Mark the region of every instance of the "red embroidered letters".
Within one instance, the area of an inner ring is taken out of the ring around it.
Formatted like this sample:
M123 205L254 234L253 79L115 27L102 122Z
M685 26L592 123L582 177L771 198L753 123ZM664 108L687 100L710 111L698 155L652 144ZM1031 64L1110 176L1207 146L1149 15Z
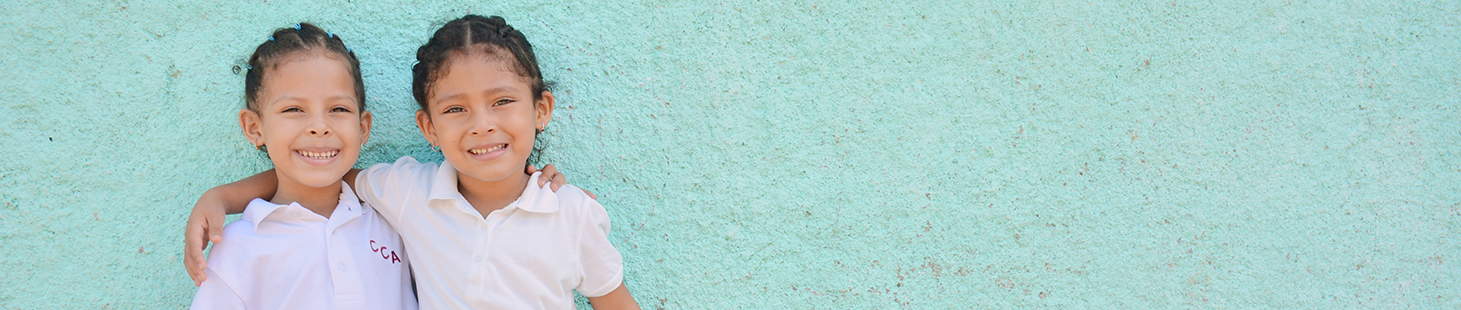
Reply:
M376 245L376 241L372 239L370 242L371 249L375 252L380 254L383 259L391 261L391 263L396 263L397 265L400 261L395 251L387 249L389 248L383 245L379 246Z

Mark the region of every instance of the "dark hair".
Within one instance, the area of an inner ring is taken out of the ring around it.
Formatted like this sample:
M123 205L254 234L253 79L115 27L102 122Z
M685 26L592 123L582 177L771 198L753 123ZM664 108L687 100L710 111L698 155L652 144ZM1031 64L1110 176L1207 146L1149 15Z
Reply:
M453 56L464 56L476 54L507 59L507 52L512 56L513 64L510 68L522 77L530 79L529 83L535 100L541 99L541 93L550 87L545 83L531 46L523 34L507 24L503 18L498 16L484 17L477 15L467 15L461 18L450 21L435 31L431 38L417 50L417 63L413 67L413 94L422 111L427 110L430 87L445 74L446 68Z
M245 88L247 107L258 112L257 94L261 87L266 71L273 69L288 57L299 53L318 52L323 51L337 54L348 61L350 73L354 80L355 93L358 100L358 108L363 112L365 108L365 99L364 88L358 60L350 49L346 47L339 36L308 23L298 23L292 27L280 28L274 31L268 39L257 47L248 61L248 70L245 82Z

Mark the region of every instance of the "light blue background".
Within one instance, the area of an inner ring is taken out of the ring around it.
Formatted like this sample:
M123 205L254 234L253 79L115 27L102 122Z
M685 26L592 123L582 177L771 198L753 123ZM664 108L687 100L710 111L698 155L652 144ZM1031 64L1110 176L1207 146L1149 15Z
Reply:
M308 20L340 35L359 54L376 126L361 165L408 156L438 161L411 122L410 72L415 50L439 24L467 13L502 15L535 43L546 77L558 83L558 107L549 131L546 161L558 165L575 184L596 192L614 220L612 239L626 259L627 285L644 308L1461 308L1461 112L1461 29L1456 1L1220 1L1216 2L908 1L869 3L736 0L703 4L657 1L510 4L487 2L393 4L385 1L327 1L322 3L147 1L4 1L0 11L0 265L0 308L181 308L195 292L180 263L182 226L193 201L206 189L269 168L238 132L235 113L242 105L242 77L231 72L272 29Z

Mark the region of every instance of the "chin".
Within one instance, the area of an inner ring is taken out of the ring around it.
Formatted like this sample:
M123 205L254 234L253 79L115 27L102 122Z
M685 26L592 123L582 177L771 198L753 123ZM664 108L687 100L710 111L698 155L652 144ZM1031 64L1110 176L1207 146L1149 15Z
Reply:
M335 174L335 173L321 173L317 174L298 175L293 178L300 184L312 188L322 188L334 185L339 182L340 182L343 177L344 173Z

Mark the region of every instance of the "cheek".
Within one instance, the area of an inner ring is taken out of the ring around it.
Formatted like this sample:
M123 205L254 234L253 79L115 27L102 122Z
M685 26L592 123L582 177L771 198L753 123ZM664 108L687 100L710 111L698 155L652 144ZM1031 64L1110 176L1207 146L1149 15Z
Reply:
M337 121L332 124L333 129L339 136L352 143L359 143L359 139L363 136L363 130L358 120L354 119L345 119Z
M447 120L443 122L438 122L433 125L436 132L436 137L444 147L449 146L456 147L466 134L469 128L466 123L456 120Z

